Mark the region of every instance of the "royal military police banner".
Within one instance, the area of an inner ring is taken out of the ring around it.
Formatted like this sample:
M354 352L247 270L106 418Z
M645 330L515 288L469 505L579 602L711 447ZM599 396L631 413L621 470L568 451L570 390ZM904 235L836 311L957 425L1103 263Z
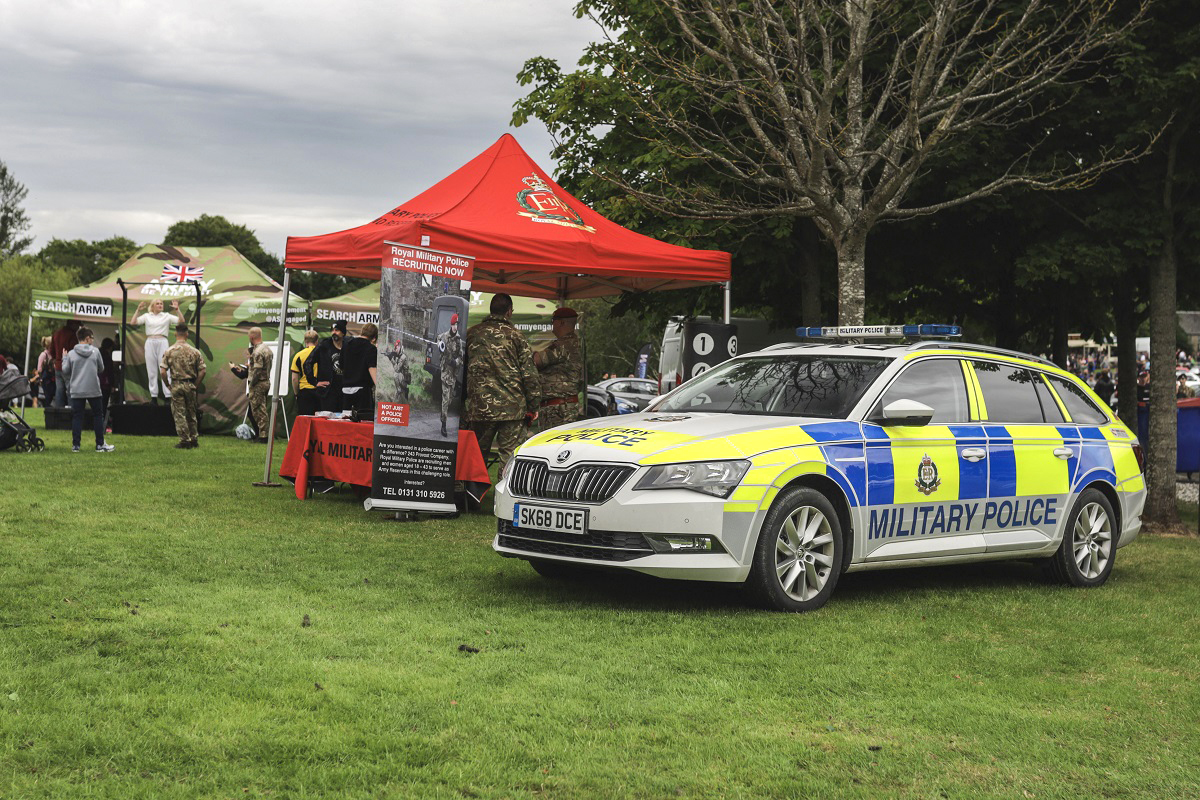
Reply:
M366 508L454 512L454 478L464 370L463 355L474 258L407 245L386 242L381 280L372 492Z

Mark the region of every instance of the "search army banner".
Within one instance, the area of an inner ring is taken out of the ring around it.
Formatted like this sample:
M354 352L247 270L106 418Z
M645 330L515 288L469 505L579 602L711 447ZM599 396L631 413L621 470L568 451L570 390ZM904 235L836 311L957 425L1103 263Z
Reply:
M453 513L455 468L464 379L465 333L467 325L470 283L474 266L474 258L408 245L386 242L381 280L372 494L365 507Z

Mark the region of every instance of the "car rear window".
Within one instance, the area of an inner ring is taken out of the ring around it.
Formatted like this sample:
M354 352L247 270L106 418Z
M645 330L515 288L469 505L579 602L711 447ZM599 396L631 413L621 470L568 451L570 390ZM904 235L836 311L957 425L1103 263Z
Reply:
M1103 424L1108 422L1108 417L1084 391L1081 387L1072 382L1057 376L1047 376L1066 407L1074 423L1079 424Z

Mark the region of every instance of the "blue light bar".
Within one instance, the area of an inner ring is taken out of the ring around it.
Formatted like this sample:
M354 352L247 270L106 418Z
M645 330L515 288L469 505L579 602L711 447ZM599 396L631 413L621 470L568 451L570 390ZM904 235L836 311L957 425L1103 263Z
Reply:
M848 339L922 337L957 337L962 335L961 326L940 324L922 324L920 325L881 325L822 327L801 327L796 329L797 336L803 338Z

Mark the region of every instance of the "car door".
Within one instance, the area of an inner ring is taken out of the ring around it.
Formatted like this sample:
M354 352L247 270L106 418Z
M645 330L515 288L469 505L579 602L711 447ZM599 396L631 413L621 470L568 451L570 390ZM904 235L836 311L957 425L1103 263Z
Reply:
M986 547L981 535L981 506L987 494L987 442L982 426L972 420L973 399L961 358L926 356L906 366L888 386L863 424L867 465L867 500L856 549L868 562L981 553ZM928 425L881 425L883 408L898 399L916 400L935 410Z
M989 473L987 500L982 513L983 535L988 552L1038 550L1049 546L1059 521L1066 515L1073 473L1078 464L1080 444L1077 430L1067 426L1061 409L1038 372L1020 365L987 359L973 359L970 364L987 442Z

